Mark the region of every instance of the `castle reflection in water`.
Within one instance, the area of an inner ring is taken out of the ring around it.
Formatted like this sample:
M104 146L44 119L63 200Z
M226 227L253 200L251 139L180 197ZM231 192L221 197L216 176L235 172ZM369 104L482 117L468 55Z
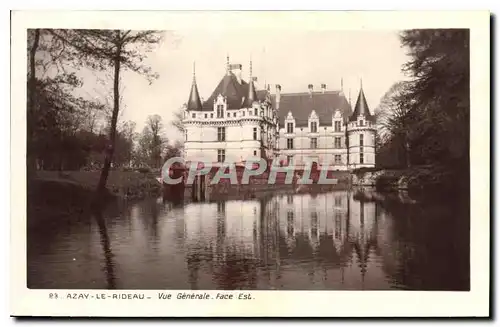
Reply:
M189 203L178 207L158 199L149 199L136 203L126 203L112 207L102 213L104 224L90 216L70 217L66 220L49 218L44 226L29 231L28 254L28 288L93 289L200 289L369 290L404 289L421 290L470 290L469 229L468 211L460 205L460 200L455 207L439 204L408 204L383 198L378 194L356 193L352 191L338 191L324 194L278 194L265 198L221 202ZM377 197L377 202L367 200Z
M391 221L382 210L378 210L375 202L356 200L353 192L343 191L323 194L290 194L278 195L267 199L244 201L230 201L214 203L195 203L185 206L183 218L178 221L177 236L184 239L186 249L190 288L199 289L199 277L208 272L218 288L269 289L391 289L391 279L386 277L397 264L391 249Z

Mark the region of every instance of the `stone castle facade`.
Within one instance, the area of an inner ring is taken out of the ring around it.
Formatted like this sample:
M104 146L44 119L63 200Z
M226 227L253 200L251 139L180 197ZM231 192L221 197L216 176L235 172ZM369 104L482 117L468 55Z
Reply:
M184 108L185 145L184 156L186 161L198 160L221 163L227 162L238 163L257 157L271 159L278 157L286 164L303 167L312 160L321 165L327 163L330 168L341 170L375 166L375 143L376 123L375 118L370 112L362 87L353 110L342 90L328 91L324 83L317 92L310 83L307 92L295 93L283 93L280 85L276 85L273 94L268 86L263 90L256 90L252 73L252 62L250 65L248 82L241 78L242 64L230 64L228 59L224 76L206 101L201 101L194 72L189 100Z

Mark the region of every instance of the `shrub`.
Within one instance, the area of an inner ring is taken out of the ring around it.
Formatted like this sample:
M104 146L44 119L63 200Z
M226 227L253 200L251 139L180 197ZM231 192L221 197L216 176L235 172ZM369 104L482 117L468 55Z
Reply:
M140 167L142 168L138 168L137 171L137 172L142 173L150 173L151 171L151 169L147 167Z

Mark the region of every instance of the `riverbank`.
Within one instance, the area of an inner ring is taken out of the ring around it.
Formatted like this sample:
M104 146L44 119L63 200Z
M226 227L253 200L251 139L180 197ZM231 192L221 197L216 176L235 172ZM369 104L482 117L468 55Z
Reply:
M161 194L161 189L160 184L156 181L157 173L143 173L132 171L123 171L111 170L106 184L109 195L133 200L155 195L156 196ZM38 171L36 180L43 182L47 182L72 183L78 185L87 192L94 192L98 184L101 172L99 171L65 171L61 172L55 171Z
M469 192L469 177L468 172L462 173L458 167L449 168L449 167L426 165L428 166L419 166L403 169L389 169L371 168L357 169L352 172L352 184L356 186L373 186L378 191L388 192L403 190L413 194L426 194L453 193L460 194Z
M36 177L28 181L27 190L28 224L31 225L46 218L81 214L90 208L91 203L94 198L101 171L67 171L63 172L53 171L38 171ZM156 174L150 173L111 171L107 183L107 192L99 196L102 202L108 202L116 199L139 200L149 196L158 196L162 193L160 185L156 180Z

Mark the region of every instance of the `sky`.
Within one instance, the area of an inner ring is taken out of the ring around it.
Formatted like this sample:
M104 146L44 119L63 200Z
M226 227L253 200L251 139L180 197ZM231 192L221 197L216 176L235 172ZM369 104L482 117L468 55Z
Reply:
M175 112L187 101L193 77L193 63L195 62L197 82L201 97L207 99L224 75L227 55L232 63L243 65L242 78L248 81L250 60L252 60L253 75L258 77L257 89L263 89L266 81L274 92L274 84L282 85L282 93L307 91L308 84L313 84L315 89L320 89L320 85L326 83L328 91L341 89L341 79L343 79L343 90L347 97L350 93L354 106L360 87L361 78L370 110L373 112L382 97L394 83L406 78L401 70L403 64L408 60L405 49L401 47L397 31L371 30L339 31L261 30L241 29L235 28L213 30L189 29L163 32L164 36L162 43L158 46L155 52L150 53L145 63L161 76L151 84L143 77L135 73L129 72L123 74L123 97L124 109L120 119L136 121L137 133L141 131L148 116L157 114L162 117L165 127L165 136L172 140L181 138L181 134L169 126Z

